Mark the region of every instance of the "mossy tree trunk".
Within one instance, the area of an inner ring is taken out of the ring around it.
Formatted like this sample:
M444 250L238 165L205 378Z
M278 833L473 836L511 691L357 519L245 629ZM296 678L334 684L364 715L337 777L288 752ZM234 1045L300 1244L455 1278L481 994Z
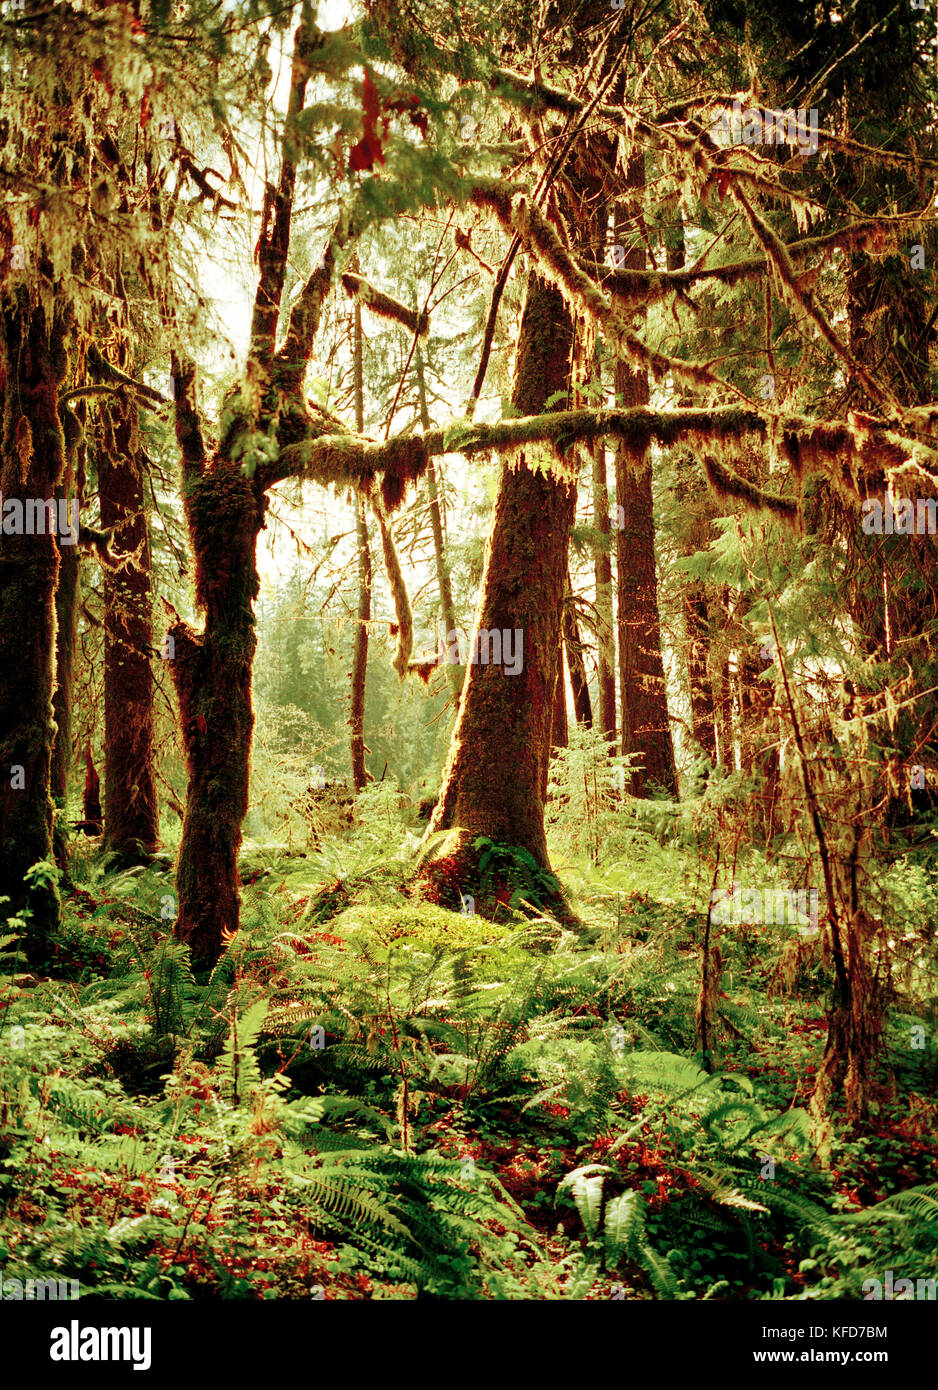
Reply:
M111 551L119 558L118 566L105 570L105 766L104 833L106 846L129 860L150 856L159 844L159 825L153 749L152 572L144 468L137 419L137 406L127 398L112 401L103 407L104 443L97 462L102 523L112 532Z
M742 771L758 776L757 800L761 803L762 830L768 842L777 831L779 787L779 756L777 744L777 717L774 713L774 683L760 678L767 667L758 650L742 650L739 659L740 708L740 726Z
M44 937L59 925L60 904L57 888L47 879L28 887L25 876L34 863L51 860L53 852L53 805L49 791L55 727L53 709L56 651L55 597L60 565L59 545L46 512L42 534L0 534L0 894L11 901L0 905L0 916L27 909L30 914L26 945L32 958L42 958ZM0 488L5 502L54 499L64 476L65 446L56 397L67 370L66 325L57 317L50 322L42 307L30 304L25 290L19 289L3 298L0 349L3 409L0 439Z
M239 930L240 910L237 858L248 801L251 744L253 731L252 670L256 639L253 604L259 590L255 547L266 507L264 495L234 461L219 455L197 479L190 479L185 504L196 564L196 599L206 618L201 634L177 619L168 630L174 645L170 666L178 699L189 781L177 870L178 912L176 936L190 945L194 969L205 969L214 964L222 948L223 933Z
M561 645L561 612L566 578L568 541L576 504L575 481L532 467L533 459L523 456L515 463L503 464L486 555L476 630L519 633L523 641L523 668L517 675L508 675L501 665L473 663L468 668L440 796L428 831L454 830L446 849L468 863L470 842L481 834L499 843L526 848L542 867L549 867L544 821L544 799L552 733L557 655ZM512 405L523 416L542 410L550 397L569 388L573 324L561 294L531 271L528 280L517 348Z

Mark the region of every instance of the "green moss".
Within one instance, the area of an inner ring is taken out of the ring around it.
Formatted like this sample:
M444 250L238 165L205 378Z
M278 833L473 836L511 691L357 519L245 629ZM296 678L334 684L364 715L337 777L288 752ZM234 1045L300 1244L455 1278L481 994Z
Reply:
M412 947L422 951L451 953L474 952L504 940L515 928L497 924L475 915L456 913L429 903L396 906L358 905L351 907L334 919L330 929L338 935L372 948L376 945L390 951Z

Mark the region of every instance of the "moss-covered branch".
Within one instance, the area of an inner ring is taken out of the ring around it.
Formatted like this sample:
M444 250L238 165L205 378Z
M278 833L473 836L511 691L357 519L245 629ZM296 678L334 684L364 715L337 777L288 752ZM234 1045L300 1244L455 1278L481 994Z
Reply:
M258 468L257 476L264 489L290 477L308 477L323 485L352 486L368 493L375 477L385 475L382 484L386 509L392 512L401 484L420 478L430 456L443 452L443 431L435 430L423 435L418 434L395 437L381 444L354 433L322 435L293 444L282 450L277 459Z
M578 258L577 262L584 272L599 282L615 302L630 309L674 293L687 292L700 284L711 281L730 286L761 277L771 269L771 261L760 256L706 268L693 266L677 270L615 269L604 263ZM811 256L826 254L836 249L849 250L875 249L883 223L876 219L864 219L844 228L821 236L805 238L783 244L794 265L800 265Z
M446 453L474 454L511 451L539 443L550 445L560 462L576 443L611 437L623 440L629 450L640 456L652 443L668 449L680 444L692 446L702 459L721 452L724 460L707 468L710 484L754 505L792 516L788 500L752 487L728 466L744 440L775 440L797 479L810 472L823 474L844 496L857 498L882 489L890 472L912 464L932 475L938 473L938 451L930 440L912 438L897 421L854 413L845 421L820 421L794 414L774 416L752 409L726 406L662 410L645 407L565 410L485 424L466 419L453 422L446 429L395 437L381 444L357 434L325 434L288 446L274 462L260 466L257 477L263 489L292 476L307 477L319 483L353 488L370 495L379 478L385 503L399 501L407 482L421 477L431 457ZM924 408L918 412L923 430L938 413Z
M530 200L522 194L511 199L491 188L477 188L472 195L473 204L493 212L506 229L518 236L525 249L537 259L541 271L560 291L573 310L591 318L601 330L607 344L617 355L650 372L653 380L660 380L669 373L677 380L697 388L709 386L725 389L728 384L713 374L706 364L691 363L667 356L647 347L631 329L626 320L605 295L600 285L586 274L563 244L556 230Z
M362 304L378 315L399 322L419 337L426 336L429 331L429 315L425 312L419 313L382 292L360 276L347 271L341 277L342 286L350 296L358 298Z
M338 255L345 246L359 235L354 218L347 210L343 210L318 264L308 279L291 310L286 337L274 359L276 375L283 390L288 394L299 390L311 355L323 308L333 283Z
M181 451L184 481L201 475L205 465L206 453L203 437L201 420L197 409L195 393L196 371L194 362L187 358L183 361L174 349L171 353L171 372L174 384L174 402L175 434Z

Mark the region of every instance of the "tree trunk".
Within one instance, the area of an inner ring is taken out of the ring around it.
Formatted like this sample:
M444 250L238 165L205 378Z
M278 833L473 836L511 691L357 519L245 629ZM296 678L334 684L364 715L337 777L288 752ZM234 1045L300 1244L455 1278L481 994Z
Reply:
M688 678L693 738L698 746L712 762L716 762L716 733L713 688L709 672L710 635L706 587L701 583L686 579L683 584L683 603L688 645ZM686 504L697 503L705 491L697 461L685 452L676 459L678 497L691 524L685 524L682 554L687 557L704 548L713 535L713 525L697 519L697 508ZM666 262L669 272L684 269L686 265L686 247L682 213L677 205L667 237ZM694 396L689 392L680 397L681 407L694 406Z
M372 569L368 530L364 504L359 497L355 503L359 575L359 594L351 680L350 720L351 734L350 746L352 779L356 793L361 792L370 780L365 763L364 718L369 630L368 625L371 619ZM364 433L363 362L363 340L360 302L355 301L353 330L355 419L357 432Z
M762 830L768 842L777 831L777 813L779 790L779 753L775 745L776 719L772 712L774 701L774 685L759 678L767 665L761 657L746 651L740 654L739 665L740 700L740 738L743 771L757 776L760 790L756 795L761 804Z
M592 482L594 525L600 534L600 542L594 549L594 564L599 716L600 728L611 750L615 749L617 730L616 705L616 661L612 574L611 537L605 443L600 439L592 447Z
M450 634L457 632L449 569L446 558L438 482L434 463L431 458L427 465L426 474L436 570L439 590L441 618L444 630L444 646L451 644ZM419 345L416 350L415 368L417 380L421 425L425 432L430 430L431 424L427 403L423 361ZM446 661L445 665L454 697L458 700L464 680L464 670L456 661ZM454 651L457 645L454 640L449 649Z
M361 792L371 779L365 764L364 720L368 646L368 625L371 619L372 567L367 521L363 502L357 498L355 503L359 577L359 594L352 667L350 712L352 781L356 793Z
M222 933L239 930L239 886L237 859L247 807L253 718L251 679L256 640L253 606L259 587L255 548L267 504L262 491L242 473L240 464L220 455L189 486L186 511L196 563L196 599L206 618L201 634L177 619L169 630L175 646L171 669L178 700L189 782L176 880L179 902L176 936L190 945L195 969L211 968L222 950Z
M159 816L153 757L152 572L144 471L135 404L125 398L103 406L104 446L98 456L98 481L102 523L112 531L112 551L123 559L118 567L105 570L104 587L105 613L105 846L129 861L149 858L159 845Z
M83 817L82 830L88 836L101 835L103 828L103 816L100 795L100 778L94 764L90 743L85 746L84 758L85 762L85 774L82 803Z
M654 548L654 527L651 468L647 455L635 456L621 440L616 449L616 495L619 520L623 522L616 535L619 660L623 754L640 753L645 767L632 773L631 790L633 796L643 796L647 783L656 783L676 796L677 782L662 657ZM616 402L625 406L648 405L650 398L647 371L617 361L615 369ZM640 192L644 187L644 155L630 159L625 184L639 193L628 207L640 211ZM625 252L624 267L632 269L645 269L645 251L639 238L633 234L633 247ZM616 238L623 246L628 235L626 216L620 211L616 218Z
M53 713L56 642L55 596L60 564L59 547L48 510L23 509L23 519L35 533L6 534L0 529L0 896L10 900L0 904L0 919L28 908L30 914L25 943L32 960L44 957L44 937L58 926L61 902L55 884L43 879L28 887L24 877L32 865L53 858L53 805L49 790L55 727ZM64 439L56 396L67 371L64 323L57 319L49 324L42 306L29 306L25 289L18 289L3 300L0 372L4 384L0 468L5 524L12 515L9 503L53 500L63 481L65 461Z
M566 582L566 590L562 613L562 622L564 642L570 674L576 719L581 727L592 728L592 709L581 640L578 627L568 566Z
M719 613L719 630L722 634L722 654L718 664L719 681L716 694L719 766L731 772L736 768L733 710L733 686L729 655L725 648L732 619L729 586L724 586L715 605ZM711 630L713 630L713 613L711 613Z
M558 649L555 677L551 737L551 744L553 749L564 748L569 745L569 730L567 712L566 683L564 665L563 646Z
M711 761L716 763L716 734L713 690L708 669L709 639L708 611L706 593L702 584L691 583L685 588L684 607L688 639L688 667L693 736L697 744Z
M544 822L544 796L551 745L557 653L561 642L561 614L567 566L567 546L576 506L576 482L529 467L523 454L516 464L503 464L486 555L475 642L480 631L514 634L515 652L523 641L522 669L513 676L497 665L473 662L468 669L440 794L427 834L452 828L446 853L459 853L464 864L469 864L468 846L480 834L496 842L526 848L543 867L549 867ZM547 399L568 389L573 326L561 294L531 271L529 275L519 335L512 400L515 410L523 416L543 410Z
M50 773L50 790L59 820L54 829L55 859L60 868L67 873L67 838L63 822L67 811L68 781L71 752L71 724L72 694L77 626L77 602L79 575L79 551L76 545L61 547L59 575L55 598L56 616L56 677L53 704L55 732Z

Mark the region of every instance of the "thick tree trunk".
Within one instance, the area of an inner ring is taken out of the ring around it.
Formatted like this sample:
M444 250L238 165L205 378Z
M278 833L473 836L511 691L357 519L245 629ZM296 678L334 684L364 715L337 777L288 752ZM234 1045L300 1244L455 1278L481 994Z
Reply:
M24 508L23 517L35 534L6 534L0 529L0 896L10 900L0 904L0 919L28 908L27 948L32 959L42 959L44 938L59 923L60 903L55 884L39 881L30 890L25 874L35 863L53 858L53 805L49 791L55 727L53 713L56 642L55 596L60 563L54 524L45 509ZM26 290L18 290L3 301L0 367L3 385L2 434L0 438L0 490L4 499L5 522L11 518L10 501L41 503L54 498L63 481L65 458L64 438L58 412L57 393L66 373L65 325L57 320L49 325L42 307L29 305Z
M651 467L646 453L636 457L622 441L616 448L616 495L619 520L624 523L616 533L619 661L623 754L641 753L643 768L632 773L631 795L642 796L648 783L661 785L673 796L678 790L662 656L654 546L654 524ZM616 403L626 406L648 405L650 398L647 372L617 361L615 371ZM633 246L625 251L625 268L645 269L645 249L635 229L630 232L625 214L620 211L616 216L617 240L624 245L630 239ZM625 184L638 194L627 207L640 217L640 192L644 187L644 155L630 159Z
M427 833L452 828L448 850L468 862L467 847L481 834L496 842L526 848L542 866L549 867L544 824L544 795L551 744L557 654L561 644L561 612L567 568L567 545L576 507L576 483L530 467L523 456L516 465L503 465L487 549L476 633L496 631L523 645L522 670L511 676L503 665L474 663L468 668L439 799ZM521 322L512 403L521 415L543 410L547 399L568 389L573 324L560 293L530 271Z
M267 504L262 492L242 473L240 464L220 456L190 487L185 507L196 561L196 598L206 617L202 634L177 619L169 629L176 648L170 665L178 698L189 781L176 881L179 901L176 936L190 945L195 969L213 966L222 948L222 932L234 933L239 927L239 885L237 859L247 807L253 718L252 667L256 644L253 604L259 589L255 551Z
M102 523L112 531L111 549L122 561L117 567L105 571L105 846L130 861L148 858L159 844L159 817L153 757L152 572L144 471L135 404L126 399L104 406L104 446L98 456L98 481Z

